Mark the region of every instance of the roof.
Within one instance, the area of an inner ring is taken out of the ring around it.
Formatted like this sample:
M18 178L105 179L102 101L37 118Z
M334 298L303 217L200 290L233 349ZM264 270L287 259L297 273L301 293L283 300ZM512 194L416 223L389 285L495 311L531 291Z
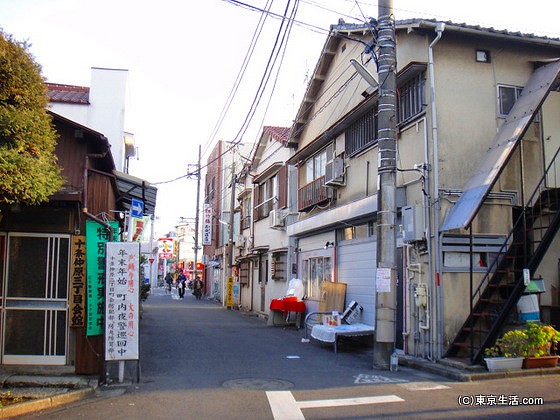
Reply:
M342 38L351 34L364 36L371 32L371 26L375 24L375 19L367 23L352 24L339 20L338 24L331 25L330 31L316 66L289 134L287 141L293 144L297 144L302 131L312 117L312 110L333 60L335 51ZM475 25L445 21L445 31L467 35L491 38L500 38L509 41L560 48L560 39L550 37L492 28L486 28ZM396 30L420 30L433 32L437 23L442 22L435 19L423 19L416 18L395 21Z
M543 44L553 44L560 46L560 38L554 38L516 31L510 31L506 29L485 28L479 25L470 25L466 23L460 23L448 21L443 21L445 24L445 29L447 29L458 32L467 32L471 34L477 33L488 36L506 36L513 39L517 38L518 41L525 42L535 42ZM421 28L432 29L434 28L436 23L441 22L435 19L406 19L396 21L395 24L396 28L402 27L403 28L416 26Z
M90 88L86 87L69 85L52 83L46 83L47 88L47 92L51 102L65 103L78 104L89 104L89 96Z
M115 175L117 187L119 192L119 196L118 203L126 210L130 209L132 200L133 199L141 200L144 204L144 214L154 214L156 204L157 192L157 188L144 180L125 173L114 170L113 173Z
M290 131L290 127L263 126L263 134L267 134L269 135L277 141L283 144L284 145L286 145L288 138L289 133Z

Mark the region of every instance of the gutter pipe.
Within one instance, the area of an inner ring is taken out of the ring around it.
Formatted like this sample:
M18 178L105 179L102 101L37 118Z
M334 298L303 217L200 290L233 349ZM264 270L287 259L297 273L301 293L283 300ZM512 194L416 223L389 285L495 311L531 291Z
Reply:
M430 43L428 53L428 63L430 78L430 89L432 132L433 156L433 189L432 196L435 200L434 205L434 224L435 232L430 231L430 240L435 239L434 245L436 269L435 287L436 297L436 319L437 341L437 351L436 358L440 359L443 353L442 349L443 341L443 290L440 281L441 264L440 251L441 251L439 230L440 222L439 174L439 146L438 137L437 114L434 67L433 48L440 40L445 29L445 23L441 22L435 23L436 38ZM432 257L430 254L430 262ZM433 348L433 340L431 345ZM433 355L433 351L429 352Z

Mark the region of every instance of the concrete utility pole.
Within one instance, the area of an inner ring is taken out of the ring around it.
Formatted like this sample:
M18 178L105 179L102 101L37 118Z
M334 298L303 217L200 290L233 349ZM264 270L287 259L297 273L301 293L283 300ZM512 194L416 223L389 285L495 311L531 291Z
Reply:
M198 251L199 247L198 243L199 237L199 220L200 194L201 172L201 145L199 145L198 152L197 175L197 185L196 204L195 227L194 240L195 238L194 251L194 279L198 274L197 265Z
M228 243L229 252L228 259L228 276L233 276L233 260L234 262L233 248L234 238L233 240L234 230L234 221L235 199L236 185L235 162L235 157L232 151L232 156L231 183L230 206L230 210L228 226L229 230Z
M378 189L377 250L376 299L376 334L374 348L374 366L388 368L395 340L396 292L396 136L396 55L395 26L392 0L380 0L378 7L378 72L379 90L378 113L378 173L379 185Z

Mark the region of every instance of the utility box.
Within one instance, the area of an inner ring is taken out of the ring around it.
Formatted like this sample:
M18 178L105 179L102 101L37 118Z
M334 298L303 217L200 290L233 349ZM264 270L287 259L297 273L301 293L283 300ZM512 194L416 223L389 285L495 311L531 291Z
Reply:
M424 239L424 233L425 229L424 222L423 211L422 207L413 205L414 206L406 206L402 208L403 234L403 242L410 242L419 241Z

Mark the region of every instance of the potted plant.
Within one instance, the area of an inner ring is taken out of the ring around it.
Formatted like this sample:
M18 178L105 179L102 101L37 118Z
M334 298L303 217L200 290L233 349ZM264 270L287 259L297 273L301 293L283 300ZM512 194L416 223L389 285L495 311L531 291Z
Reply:
M488 370L492 372L502 371L517 370L521 369L524 358L522 354L523 349L526 342L526 336L524 332L519 330L510 330L504 334L501 338L497 340L495 345L486 349L485 352L485 360Z
M558 343L560 340L560 332L553 327L539 322L531 321L527 325L523 331L526 337L526 340L521 353L525 358L523 365L524 368L549 367L553 367L557 366L559 356L555 355L558 349Z

